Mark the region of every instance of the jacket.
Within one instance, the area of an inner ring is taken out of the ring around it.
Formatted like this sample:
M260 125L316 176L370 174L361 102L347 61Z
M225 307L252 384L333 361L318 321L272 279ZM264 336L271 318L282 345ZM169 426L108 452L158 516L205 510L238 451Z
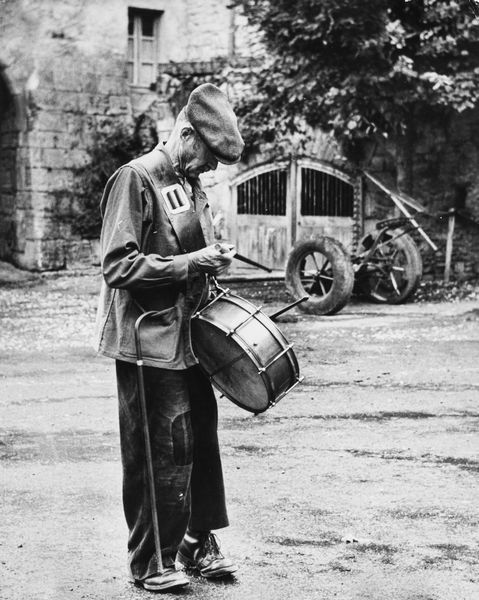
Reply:
M199 180L194 181L191 188L183 186L191 208L180 216L184 221L201 225L200 235L194 235L188 230L180 232L178 222L168 209L162 189L180 183L166 150L159 146L151 152L126 164L115 172L106 185L100 206L103 222L100 241L101 261L103 278L96 323L96 345L99 353L112 358L132 362L136 361L134 325L137 319L144 311L154 310L160 313L153 318L144 318L141 328L141 343L144 365L169 369L184 369L198 363L191 346L190 319L208 292L208 282L205 274L189 274L187 253L213 243L213 229L210 209Z

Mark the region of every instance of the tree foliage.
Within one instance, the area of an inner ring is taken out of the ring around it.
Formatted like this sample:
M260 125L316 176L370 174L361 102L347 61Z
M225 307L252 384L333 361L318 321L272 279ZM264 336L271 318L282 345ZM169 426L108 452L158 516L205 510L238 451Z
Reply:
M401 135L419 119L431 114L444 115L461 112L476 105L479 94L479 66L477 44L479 20L471 9L469 0L329 0L234 0L234 6L239 7L263 38L265 57L250 75L251 92L238 108L247 140L252 147L259 142L270 142L303 130L306 125L331 130L342 140L357 140L377 134L387 135Z
M92 132L91 141L87 149L89 156L87 163L76 169L76 175L78 188L74 191L78 209L72 224L72 232L78 234L84 239L95 239L99 237L102 223L99 207L101 197L105 186L110 176L122 165L153 148L158 141L154 127L149 125L143 114L134 124L126 124L121 120L108 119L102 123L98 123Z

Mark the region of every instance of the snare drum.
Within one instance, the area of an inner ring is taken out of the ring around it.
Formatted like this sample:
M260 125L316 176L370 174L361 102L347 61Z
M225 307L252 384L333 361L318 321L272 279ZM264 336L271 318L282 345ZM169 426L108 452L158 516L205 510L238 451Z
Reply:
M274 405L300 382L299 366L292 347L271 319L250 302L220 287L217 296L192 317L191 326L193 349L200 364L216 388L225 396L240 407L255 414L263 412Z

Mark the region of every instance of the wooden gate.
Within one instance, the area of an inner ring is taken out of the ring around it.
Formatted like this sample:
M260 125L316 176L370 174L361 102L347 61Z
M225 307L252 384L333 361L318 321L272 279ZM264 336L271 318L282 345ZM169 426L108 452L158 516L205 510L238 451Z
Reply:
M283 269L291 246L299 239L308 238L312 235L327 235L339 240L351 251L362 229L361 217L362 205L360 180L353 177L325 163L312 159L302 158L293 160L269 163L252 169L242 174L232 182L233 215L230 225L233 239L239 253L259 262L277 269Z
M330 236L342 242L348 250L352 250L355 234L355 221L357 209L356 205L361 199L356 197L355 182L352 177L340 170L323 163L308 159L301 159L297 161L296 174L296 192L293 196L296 200L296 228L293 232L293 241L309 237L316 234Z
M245 173L235 180L232 188L233 194L233 206L236 210L232 229L234 242L239 253L259 262L274 268L283 269L291 243L292 209L291 192L289 178L289 166L287 162L280 162L261 166Z

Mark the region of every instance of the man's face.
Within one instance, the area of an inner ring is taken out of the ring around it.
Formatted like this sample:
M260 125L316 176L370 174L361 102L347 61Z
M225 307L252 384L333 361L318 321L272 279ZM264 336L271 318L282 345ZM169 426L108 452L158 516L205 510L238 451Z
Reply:
M184 175L190 178L197 178L200 174L210 170L216 169L218 162L217 160L194 131L190 129L187 129L182 132L181 139L181 143L179 155L179 166Z

